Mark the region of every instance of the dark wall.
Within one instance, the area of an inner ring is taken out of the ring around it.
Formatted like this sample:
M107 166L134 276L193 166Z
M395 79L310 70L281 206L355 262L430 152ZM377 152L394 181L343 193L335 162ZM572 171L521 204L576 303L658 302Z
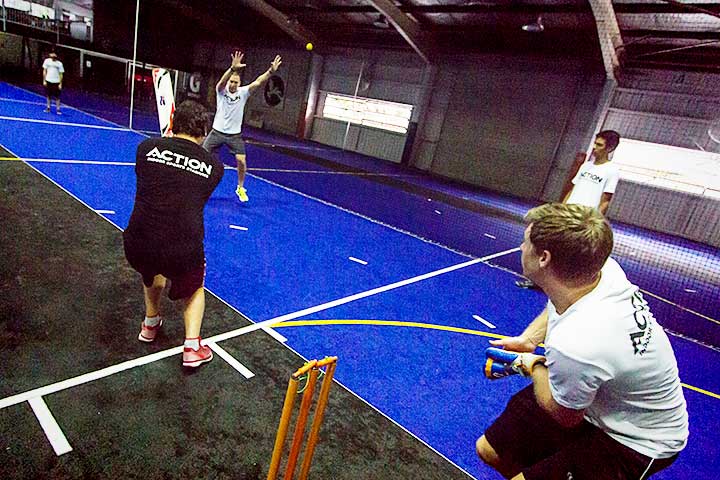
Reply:
M215 41L217 29L213 31L207 29L200 23L180 11L167 8L163 4L145 0L141 2L138 31L138 44L137 57L139 61L160 65L164 67L180 69L186 71L192 70L193 45L199 41ZM95 13L94 50L132 59L135 21L135 1L120 0L109 2L95 2Z
M595 67L584 58L557 58L535 55L478 55L451 59L441 67L439 87L447 90L448 104L431 169L437 173L494 190L528 198L538 199L542 197L546 181L554 164L561 160L557 156L582 147L577 140L586 136L582 133L589 128L596 108L604 75L601 64L595 63ZM563 145L563 141L570 136L574 145Z

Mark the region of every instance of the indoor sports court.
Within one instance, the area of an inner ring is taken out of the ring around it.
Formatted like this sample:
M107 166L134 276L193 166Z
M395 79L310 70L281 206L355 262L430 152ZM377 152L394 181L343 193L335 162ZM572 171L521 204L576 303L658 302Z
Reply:
M612 161L619 164L620 180L607 214L616 239L612 255L645 298L674 349L689 419L689 441L674 463L651 479L715 478L720 467L720 375L713 367L720 362L720 188L717 175L720 151L715 122L720 90L720 74L693 53L646 54L688 45L632 41L637 32L629 18L653 9L625 2L600 13L593 2L543 6L520 3L516 10L495 2L498 32L508 32L514 20L519 34L548 36L493 42L476 33L462 43L430 18L451 20L467 34L493 22L475 3L352 4L334 1L309 5L218 2L202 11L186 1L94 2L33 2L53 13L49 20L6 0L0 42L0 243L2 247L0 321L0 468L3 478L267 478L290 377L308 361L337 356L337 363L314 374L329 392L308 479L494 479L503 477L478 458L474 443L497 418L512 395L532 381L519 375L492 381L484 373L489 341L519 335L549 301L543 290L517 287L524 278L520 248L528 209L558 199L578 153L590 153L597 131L613 129L623 137ZM182 367L183 314L181 304L162 298L164 324L152 344L136 341L145 308L139 274L126 262L122 240L136 200L136 150L141 142L160 135L163 119L152 77L154 68L168 72L175 106L191 98L215 110L215 87L236 48L244 52L243 86L262 74L276 53L284 58L272 81L249 97L243 123L249 202L237 201L237 158L225 147L219 151L225 174L205 206L206 303L201 337L214 353L214 360L197 368ZM51 48L65 65L60 116L44 94L41 64ZM614 25L626 43L628 57L611 69L602 25ZM223 13L231 8L265 19L254 27L233 25ZM161 12L172 12L178 23L150 28ZM704 29L720 27L719 18L706 14ZM303 374L296 404L312 382ZM657 10L688 22L689 14ZM572 44L558 54L558 41Z

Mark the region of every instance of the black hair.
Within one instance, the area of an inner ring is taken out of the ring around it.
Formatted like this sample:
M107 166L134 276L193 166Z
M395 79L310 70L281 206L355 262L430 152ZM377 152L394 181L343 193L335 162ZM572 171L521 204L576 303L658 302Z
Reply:
M173 130L174 134L184 134L193 137L204 137L207 133L207 109L201 104L192 100L186 100L180 104L174 113L173 120Z
M619 144L621 137L619 133L613 130L605 130L598 133L595 137L603 138L606 142L606 149L610 152L615 150Z

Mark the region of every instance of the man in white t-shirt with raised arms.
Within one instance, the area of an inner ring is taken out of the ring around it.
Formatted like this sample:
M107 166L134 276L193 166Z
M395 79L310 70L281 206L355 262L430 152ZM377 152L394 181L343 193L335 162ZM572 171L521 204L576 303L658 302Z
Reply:
M613 235L608 222L598 210L582 205L553 203L534 208L526 216L527 227L521 248L523 274L538 284L549 298L546 309L518 336L490 342L513 358L512 370L532 379L532 384L513 396L504 411L476 442L478 456L506 477L515 480L565 479L582 480L624 479L643 480L671 464L686 445L688 437L688 415L675 357L669 339L650 311L637 286L630 283L620 266L609 256L613 246ZM542 341L545 345L545 356L531 354Z
M564 203L577 204L597 208L603 215L607 215L607 210L619 180L619 168L611 162L610 155L618 146L621 138L617 132L612 130L600 131L596 136L591 159L581 164L573 177L572 181L567 183L560 197ZM530 279L515 281L517 286L524 288L538 288Z
M47 103L45 112L50 112L51 104L51 99L55 98L56 104L56 112L59 116L61 114L60 105L60 95L62 88L62 84L64 73L64 67L61 61L58 60L57 55L54 51L51 51L48 58L45 59L42 66L43 70L43 86L45 86Z
M212 130L203 143L203 147L213 154L223 145L227 145L235 157L237 163L238 181L236 193L241 202L248 202L248 197L244 185L245 175L247 170L245 148L241 133L245 106L250 94L265 83L280 67L282 60L280 56L276 55L268 70L259 76L251 84L240 86L241 79L239 71L247 65L242 63L243 53L236 51L231 56L231 66L222 76L216 86L217 108L213 123Z

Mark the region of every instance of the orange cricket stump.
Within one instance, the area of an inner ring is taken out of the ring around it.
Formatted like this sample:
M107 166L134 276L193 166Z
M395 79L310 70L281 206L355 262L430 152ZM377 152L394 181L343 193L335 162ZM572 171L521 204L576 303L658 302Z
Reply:
M320 372L320 367L327 367L326 379L322 380L322 386L313 421L301 468L301 478L305 479L309 470L311 461L328 397L337 357L327 357L320 361L312 360L292 374L288 385L267 479L276 480L277 478L285 442L300 379L304 375L308 375L307 384L302 392L303 396L297 418L284 476L284 480L292 480L298 460L316 385Z
M329 397L329 393L334 373L336 367L337 357L328 357L318 362L315 368L319 368L327 366L313 420L311 427L310 434L307 442L299 476L299 480L306 480L308 475L312 459L319 435L319 431L324 415L325 408Z

